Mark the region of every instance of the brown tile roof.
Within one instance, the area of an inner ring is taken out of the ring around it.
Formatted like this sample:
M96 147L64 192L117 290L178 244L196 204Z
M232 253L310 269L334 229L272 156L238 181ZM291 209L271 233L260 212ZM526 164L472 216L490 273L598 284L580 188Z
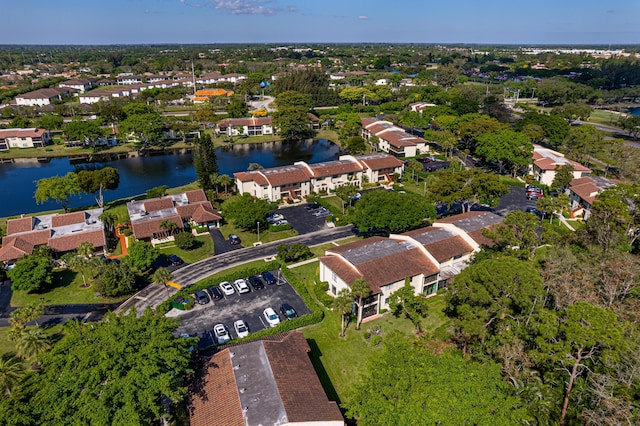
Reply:
M33 253L34 245L23 239L19 237L15 237L7 241L6 244L3 240L3 245L0 249L0 261L8 262L13 260L17 260L25 255Z
M373 154L357 157L355 158L362 163L368 168L372 170L378 170L390 168L394 168L403 166L403 162L391 155L383 154Z
M132 228L136 239L142 239L151 238L155 234L166 232L160 225L165 220L175 223L177 225L177 229L183 229L183 224L181 219L177 215L162 218L158 218L137 222L132 223Z
M352 268L347 261L342 258L338 256L323 256L319 258L319 261L326 265L330 270L336 273L343 281L349 285L355 281L356 279L363 278L362 274Z
M441 263L450 259L456 256L461 256L473 252L473 248L460 236L454 236L456 237L446 239L429 244L425 244L424 246L427 250L437 261Z
M43 88L30 92L19 95L15 98L30 99L50 99L58 96L62 93L68 93L69 91L65 89L61 88Z
M190 405L189 410L191 426L244 426L245 424L232 362L229 349L225 349L213 356L205 366L206 370L203 376L195 378L190 385L189 394Z
M238 179L243 182L248 182L253 181L261 186L265 186L269 184L269 183L262 173L258 171L252 171L248 172L240 172L234 173L234 177Z
M571 164L575 171L589 172L592 170L587 167L581 164L571 160L565 159L564 158L562 162L558 162L552 158L547 157L543 157L539 159L534 159L534 165L542 170L548 171L552 171L559 167L567 164Z
M173 208L174 204L172 199L168 197L163 198L153 199L144 201L144 208L146 212L150 212L167 209Z
M0 139L20 137L29 138L41 138L46 131L45 129L33 128L15 128L13 129L0 129Z
M262 170L262 174L266 177L267 181L274 187L279 186L304 182L310 179L310 175L305 166L293 165L295 166L287 166L276 168Z
M372 292L377 293L382 286L403 280L403 279L421 274L428 276L439 272L439 268L434 264L417 248L393 254L380 259L374 260L358 265L363 277L370 285Z
M7 220L7 235L24 232L31 231L33 228L33 217L22 217L24 218L13 219Z
M483 233L482 229L474 231L472 231L467 233L470 237L480 245L483 245L491 247L495 244L495 241L490 238L486 237ZM494 227L489 227L490 230Z
M257 126L272 125L272 117L252 117L250 118L244 118L226 119L220 120L217 124L217 128L226 128L230 126Z
M437 223L447 223L451 224L462 220L479 216L483 215L487 212L477 211L472 211L454 215L450 216L436 220Z
M379 135L379 138L388 141L391 145L396 147L413 146L417 145L419 141L414 137L408 134L403 132L393 131L389 131Z
M207 202L198 203L179 206L175 207L178 213L182 219L187 219L191 218L198 223L209 222L209 221L220 220L221 216L217 212L211 205L211 203L207 201Z
M280 341L263 341L263 346L270 364L279 394L285 409L288 421L292 423L298 422L344 421L336 402L329 401L311 362L308 355L310 348L303 334L298 332L291 332Z
M346 160L336 161L322 163L308 164L313 173L314 177L324 177L328 176L344 174L349 173L353 173L362 170L362 167L356 162Z
M367 126L376 122L378 120L374 118L361 118L361 126L366 128Z
M43 245L47 244L51 234L51 229L43 229L45 230L40 230L24 233L17 235L11 235L3 237L3 245L7 244L11 239L19 237L20 238L35 246L39 245Z
M95 231L80 232L73 234L69 234L58 237L54 236L49 239L48 245L57 252L64 252L76 249L82 242L90 242L96 249L101 248L106 246L106 238L103 230L93 230Z
M75 224L82 223L86 220L86 215L84 211L80 211L78 212L68 213L64 214L56 215L51 218L51 227L57 227Z
M200 202L204 202L208 201L206 195L202 189L196 189L198 190L186 191L185 193L187 200L191 203Z

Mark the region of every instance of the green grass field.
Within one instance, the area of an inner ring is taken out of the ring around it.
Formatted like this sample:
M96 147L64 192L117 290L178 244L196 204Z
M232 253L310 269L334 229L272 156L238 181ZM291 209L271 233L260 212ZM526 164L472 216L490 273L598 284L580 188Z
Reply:
M160 252L167 255L170 254L175 254L188 263L194 263L214 255L214 246L212 238L208 234L206 235L196 237L196 242L197 246L191 250L184 250L179 248L171 243L167 246L162 247L158 246Z
M611 125L617 125L618 121L621 116L619 113L613 111L605 110L593 110L588 120L588 121L593 123Z

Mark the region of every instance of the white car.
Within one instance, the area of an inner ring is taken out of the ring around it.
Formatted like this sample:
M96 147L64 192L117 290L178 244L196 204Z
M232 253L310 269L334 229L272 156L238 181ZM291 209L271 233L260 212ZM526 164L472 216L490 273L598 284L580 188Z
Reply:
M248 285L245 280L241 278L235 281L234 280L234 285L237 291L241 294L250 292L249 286Z
M274 213L266 218L267 222L272 224L278 221L283 220L284 220L284 216L283 215L278 213Z
M220 283L219 286L225 295L228 296L232 295L236 292L231 284L231 283L225 281L225 282Z
M242 320L238 320L234 322L234 327L235 331L239 338L241 338L245 337L249 335L249 330L246 323Z
M231 340L231 338L226 328L223 324L216 324L213 329L215 337L219 345L220 344L225 343Z
M276 312L270 307L268 308L267 308L263 311L263 315L270 327L274 327L278 325L280 323L280 319Z

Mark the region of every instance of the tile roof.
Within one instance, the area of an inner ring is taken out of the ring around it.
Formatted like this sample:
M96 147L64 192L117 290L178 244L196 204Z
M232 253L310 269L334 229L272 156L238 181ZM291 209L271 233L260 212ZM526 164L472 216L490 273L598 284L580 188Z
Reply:
M349 173L353 173L362 170L362 168L357 162L346 160L338 160L329 162L309 164L308 165L312 172L314 177L324 177Z
M166 197L165 198L161 198L146 200L144 202L144 210L149 213L155 211L174 208L173 199Z
M0 261L8 262L13 260L17 260L25 255L33 253L34 245L23 239L19 237L16 237L11 239L6 242L5 243L3 238L3 244L0 248Z
M55 215L51 218L51 226L56 227L69 225L82 223L86 220L86 215L84 211L77 212L63 214Z
M597 196L601 191L614 185L614 183L608 179L601 177L584 176L586 177L573 179L569 185L569 190L574 193L583 200L589 204L593 204Z
M262 175L264 175L268 182L273 186L281 186L289 184L301 183L309 180L311 176L306 167L299 165L292 165L275 168L265 169L260 171Z
M183 224L181 218L176 215L174 216L161 217L137 222L132 222L132 228L136 239L140 239L151 238L155 234L166 232L160 225L165 220L175 223L177 225L177 229L183 229Z
M3 245L7 244L11 239L16 238L20 238L26 241L35 246L39 245L43 245L47 244L49 239L51 235L51 229L44 229L15 235L11 235L3 237Z
M11 129L0 129L0 139L11 138L40 138L46 133L46 129L32 128L15 128Z
M450 259L456 256L461 256L473 252L473 247L467 243L464 239L449 229L443 228L431 227L422 228L407 232L403 234L412 238L422 244L425 248L437 261L441 263Z
M356 157L355 158L360 162L366 166L364 167L374 170L379 170L384 169L402 167L404 163L397 158L393 156L388 154L381 154L372 154Z
M268 126L272 125L272 117L253 117L249 118L229 118L218 121L217 126L219 128L225 128L231 126Z
M66 93L70 92L66 89L60 88L44 88L40 89L19 95L15 98L30 99L50 99L58 96L62 93Z
M573 165L574 171L589 172L592 170L587 167L570 159L565 158L563 154L557 152L547 148L542 147L538 145L534 145L534 151L533 155L534 161L534 165L542 170L549 171L555 170L557 166L568 165L568 164Z
M83 242L90 242L96 249L101 248L106 246L106 238L103 230L93 230L95 231L80 232L73 234L68 234L58 237L54 236L48 240L48 245L57 252L64 252L74 250Z
M192 216L193 220L197 223L201 223L210 222L220 220L223 218L213 208L210 203L202 203L195 211Z
M7 235L18 233L31 231L33 228L34 217L22 217L24 218L13 219L7 220Z
M199 202L203 202L208 201L205 193L202 189L198 189L196 190L187 191L186 190L185 195L187 199L190 203Z

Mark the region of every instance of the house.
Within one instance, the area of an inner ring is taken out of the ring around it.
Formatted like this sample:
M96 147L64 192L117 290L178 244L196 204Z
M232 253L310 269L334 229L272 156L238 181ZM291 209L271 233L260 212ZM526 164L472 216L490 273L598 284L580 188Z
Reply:
M293 331L270 336L259 340L227 346L205 361L199 370L204 370L200 378L197 372L191 383L188 391L190 426L260 426L265 425L298 426L344 426L344 421L337 403L328 399L309 357L310 347L301 332Z
M223 134L230 137L242 135L249 136L257 136L273 134L274 132L272 121L272 117L268 116L266 117L236 118L229 118L218 121L214 130L217 135Z
M410 110L414 112L422 113L423 110L430 107L436 107L437 105L432 103L420 102L409 103Z
M589 218L591 208L599 193L606 189L616 185L610 180L604 177L588 176L579 178L575 178L571 181L567 190L570 200L570 209L572 216L581 216L585 220Z
M373 118L361 118L362 133L362 137L371 143L373 137L377 137L379 141L376 148L384 152L400 157L414 157L421 153L428 152L429 148L426 140L420 137L412 135L406 132L401 128L394 125L390 122Z
M134 235L137 240L150 240L152 243L159 239L170 238L174 231L181 231L189 224L197 226L217 227L222 218L207 199L203 190L193 190L183 193L169 195L165 197L142 200L133 200L127 203L127 207ZM166 227L168 223L173 223L173 231Z
M371 295L364 301L363 317L371 316L389 308L391 294L409 282L416 294L433 295L440 289L446 287L450 279L466 267L472 255L480 250L482 245L489 245L493 242L483 235L482 231L503 222L501 217L489 212L470 212L438 220L431 226L410 231L403 234L392 234L388 238L374 237L325 250L325 255L320 258L319 279L329 284L329 294L336 297L342 289L348 289L356 279L364 279L370 285Z
M193 97L194 103L199 103L208 102L211 97L225 96L229 97L233 96L234 92L218 88L220 89L204 89L196 91Z
M15 100L17 105L34 106L42 106L51 104L54 101L59 101L63 99L63 97L69 95L72 89L67 88L43 88L16 96Z
M89 90L94 87L95 81L88 79L73 79L60 83L59 83L58 87L63 88L69 88L74 90L80 93L84 93L85 91Z
M542 184L550 186L554 180L557 167L569 165L573 166L573 174L574 178L580 178L591 174L591 170L585 166L572 160L567 159L563 154L542 146L534 144L533 161L529 171L534 177L534 179Z
M49 132L43 129L35 128L14 128L12 129L0 129L0 151L5 151L11 148L22 148L43 147L47 145L51 142L51 138Z
M11 263L28 254L32 254L35 247L45 245L49 246L57 256L76 249L83 242L88 242L93 245L96 253L103 253L107 246L103 224L99 219L104 209L99 208L90 210L61 214L53 214L11 219L7 221L7 234L2 240L2 246L0 250L0 261Z
M285 198L298 199L306 197L313 193L335 190L337 187L352 183L361 189L363 181L389 183L393 181L393 175L403 175L403 163L395 157L381 153L360 156L353 156L347 155L339 157L339 160L313 164L309 164L305 162L297 162L292 165L266 169L234 173L236 184L239 194L247 193L257 198L263 198L275 203Z
M331 73L329 76L330 80L339 80L344 79L350 77L365 77L369 75L367 72L359 71L355 71L351 72L343 72Z
M142 76L130 75L119 75L116 81L117 85L126 85L139 84L143 82Z

